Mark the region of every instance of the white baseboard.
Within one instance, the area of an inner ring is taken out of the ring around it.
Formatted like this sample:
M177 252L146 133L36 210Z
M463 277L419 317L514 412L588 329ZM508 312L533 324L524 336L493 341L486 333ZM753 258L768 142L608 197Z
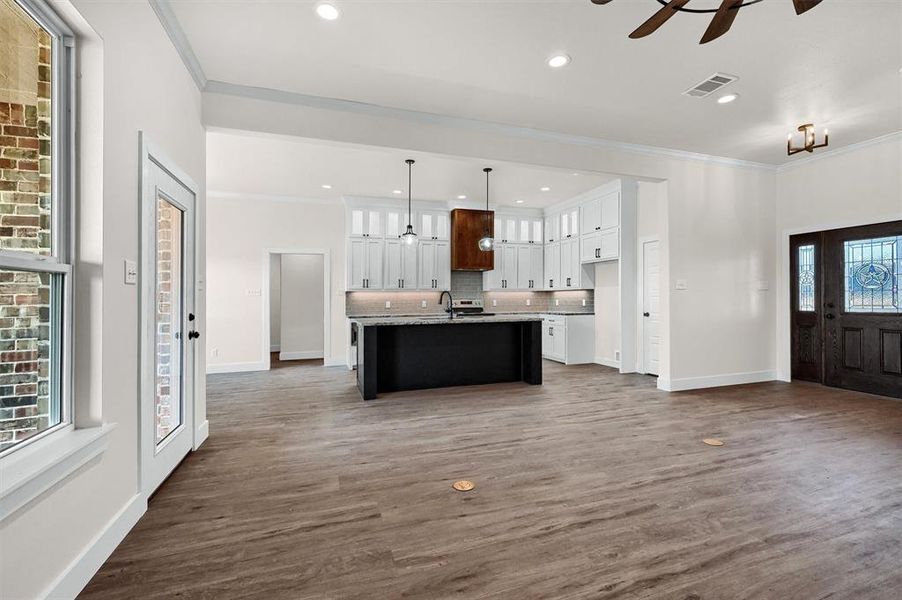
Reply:
M247 362L245 363L237 363L207 364L206 369L206 374L214 374L231 373L248 372L269 370L269 366L268 362Z
M279 357L279 361L294 360L317 359L323 358L324 354L322 350L313 350L311 351L280 352Z
M202 424L196 428L195 436L194 439L193 450L197 450L209 436L209 421L205 419Z
M349 365L347 360L338 358L329 358L324 360L324 366L327 367L339 367L337 366L345 367L349 369L353 368Z
M620 361L605 358L601 357L594 357L594 363L604 366L620 369L621 365Z
M76 597L88 583L145 512L147 507L146 499L140 494L135 494L106 526L68 566L46 590L42 597L50 599L71 599Z
M772 381L776 379L776 372L772 371L766 371L739 373L720 375L672 379L668 380L658 377L658 388L665 391L680 391L737 385Z

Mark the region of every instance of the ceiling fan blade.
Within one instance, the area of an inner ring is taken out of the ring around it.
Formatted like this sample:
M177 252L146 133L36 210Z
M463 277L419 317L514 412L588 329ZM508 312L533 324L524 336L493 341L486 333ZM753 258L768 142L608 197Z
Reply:
M628 36L633 39L637 39L649 35L654 32L677 12L677 10L687 4L689 0L671 0L668 4L660 9Z
M794 7L797 15L800 15L805 12L813 8L821 2L821 0L793 0Z
M715 15L699 43L704 44L716 39L726 33L731 27L738 13L742 0L723 0Z
M613 0L591 0L592 3L598 5L603 5L611 2Z

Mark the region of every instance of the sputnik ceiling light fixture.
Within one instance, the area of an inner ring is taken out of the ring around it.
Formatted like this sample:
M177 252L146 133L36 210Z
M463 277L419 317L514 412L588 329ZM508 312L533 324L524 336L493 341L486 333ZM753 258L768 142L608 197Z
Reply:
M489 207L489 175L492 171L491 167L482 169L486 175L486 208L484 214L484 230L483 235L478 242L478 246L480 250L486 252L493 251L494 247L494 240L492 236L489 232L489 220L490 216Z
M404 244L411 246L416 244L418 240L417 234L414 231L412 225L411 211L412 195L411 191L412 173L412 167L415 162L412 158L405 161L408 166L408 222L405 233L400 236Z
M787 139L787 154L790 156L805 151L811 153L816 149L828 146L829 140L828 130L824 128L824 136L822 144L815 144L815 130L813 124L805 124L798 127L798 131L803 134L804 145L801 147L793 147L792 143L793 133L788 134Z

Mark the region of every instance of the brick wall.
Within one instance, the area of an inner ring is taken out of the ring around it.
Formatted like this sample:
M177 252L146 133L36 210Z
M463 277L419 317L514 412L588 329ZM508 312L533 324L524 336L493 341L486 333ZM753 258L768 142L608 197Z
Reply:
M50 179L51 170L50 117L50 38L41 29L33 28L25 41L34 40L33 48L24 45L20 36L17 51L24 53L23 60L31 60L29 51L34 53L37 81L32 80L16 89L0 89L0 248L46 254L51 252L50 224L51 220ZM50 403L50 318L51 277L45 274L0 270L0 450L48 427L58 416Z

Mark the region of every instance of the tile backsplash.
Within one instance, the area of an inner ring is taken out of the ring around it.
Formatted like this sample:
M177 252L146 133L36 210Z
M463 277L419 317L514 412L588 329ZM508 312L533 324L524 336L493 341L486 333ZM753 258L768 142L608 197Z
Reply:
M482 288L483 275L479 272L452 271L451 276L451 292L455 300L470 298L482 299L486 312L505 313L518 312L527 313L560 312L592 314L594 310L594 290L546 291L497 291L485 292ZM439 301L441 292L426 290L422 291L366 291L346 292L346 316L441 314L445 311ZM387 300L391 305L390 309L385 306Z

